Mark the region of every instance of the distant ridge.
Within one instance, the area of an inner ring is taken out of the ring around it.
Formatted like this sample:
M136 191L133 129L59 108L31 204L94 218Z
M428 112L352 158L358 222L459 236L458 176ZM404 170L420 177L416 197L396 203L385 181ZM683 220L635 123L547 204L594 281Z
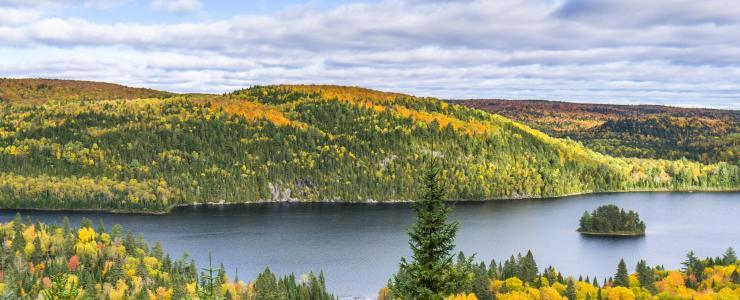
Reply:
M523 123L556 137L576 140L595 151L619 157L655 158L674 160L683 158L708 163L724 161L737 162L740 156L740 111L708 108L690 108L655 105L629 105L578 103L538 100L475 99L477 100L450 100L450 102L504 116Z
M173 93L144 88L138 88L109 83L89 81L32 78L24 79L18 79L0 78L0 102L9 102L19 104L37 104L49 101L106 100L120 100L124 99L128 100L142 98L159 98L171 96L175 94Z

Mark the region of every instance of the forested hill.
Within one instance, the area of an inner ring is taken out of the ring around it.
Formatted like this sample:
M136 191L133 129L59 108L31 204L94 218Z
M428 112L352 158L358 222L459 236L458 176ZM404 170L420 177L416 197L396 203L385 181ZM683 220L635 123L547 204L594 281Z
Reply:
M99 82L67 80L43 79L10 79L0 78L0 102L11 102L17 104L37 104L46 102L50 100L55 100L59 101L66 100L72 101L87 100L138 99L136 98L165 97L172 95L171 93L142 88L135 88L115 84Z
M173 205L209 202L249 202L265 200L338 201L383 201L416 199L422 170L434 155L444 166L450 199L481 199L555 196L587 192L641 190L736 190L740 185L740 172L735 164L721 163L708 165L687 161L620 159L596 153L573 141L557 139L507 118L433 99L352 87L328 86L265 86L249 88L224 95L181 95L131 100L69 100L64 95L33 105L1 104L0 145L0 208L95 209L122 211L165 211Z
M575 103L535 100L467 100L453 102L508 117L527 124L556 137L567 137L581 142L589 148L602 153L618 156L644 158L678 159L685 158L706 163L724 161L736 164L740 163L740 111L699 108L684 108L653 105L620 105Z

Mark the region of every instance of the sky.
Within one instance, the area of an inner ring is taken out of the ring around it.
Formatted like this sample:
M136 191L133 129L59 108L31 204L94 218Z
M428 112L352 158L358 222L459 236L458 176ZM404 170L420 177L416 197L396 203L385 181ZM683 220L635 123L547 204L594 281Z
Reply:
M349 85L449 99L476 98L540 99L598 103L645 104L740 109L740 0L387 0L365 1L319 0L254 0L228 1L180 0L0 0L0 77L22 78L35 77L103 81L178 92L222 93L254 85L286 83Z

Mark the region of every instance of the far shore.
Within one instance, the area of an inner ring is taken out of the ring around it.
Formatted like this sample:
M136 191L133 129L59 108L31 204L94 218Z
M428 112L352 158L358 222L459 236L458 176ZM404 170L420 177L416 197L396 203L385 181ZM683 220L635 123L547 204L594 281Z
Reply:
M161 211L130 210L95 208L85 208L75 209L53 208L0 208L0 211L17 211L21 212L26 211L51 212L86 213L106 213L119 214L142 215L166 215L176 208L181 208L205 206L218 207L240 205L248 205L290 203L332 203L355 204L380 204L403 203L412 203L415 201L409 200L385 200L379 201L371 199L360 201L348 201L336 199L316 200L310 200L306 201L293 199L285 200L278 200L271 199L248 202L228 202L224 201L199 203L183 203L171 205L167 210ZM679 190L667 189L611 191L587 192L574 193L555 196L519 196L481 199L448 199L449 202L475 202L517 200L534 200L557 199L571 197L591 195L616 194L621 193L691 193L695 192L714 193L731 193L740 192L740 188L730 189L713 189L693 189Z

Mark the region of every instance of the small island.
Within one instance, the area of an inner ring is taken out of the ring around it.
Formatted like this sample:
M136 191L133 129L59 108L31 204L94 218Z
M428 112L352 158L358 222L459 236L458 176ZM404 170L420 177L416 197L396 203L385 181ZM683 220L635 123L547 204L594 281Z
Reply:
M627 212L615 205L603 205L599 207L591 213L586 210L580 220L580 227L577 231L584 235L599 236L630 237L641 236L645 235L646 224L639 219L639 214L631 210Z

